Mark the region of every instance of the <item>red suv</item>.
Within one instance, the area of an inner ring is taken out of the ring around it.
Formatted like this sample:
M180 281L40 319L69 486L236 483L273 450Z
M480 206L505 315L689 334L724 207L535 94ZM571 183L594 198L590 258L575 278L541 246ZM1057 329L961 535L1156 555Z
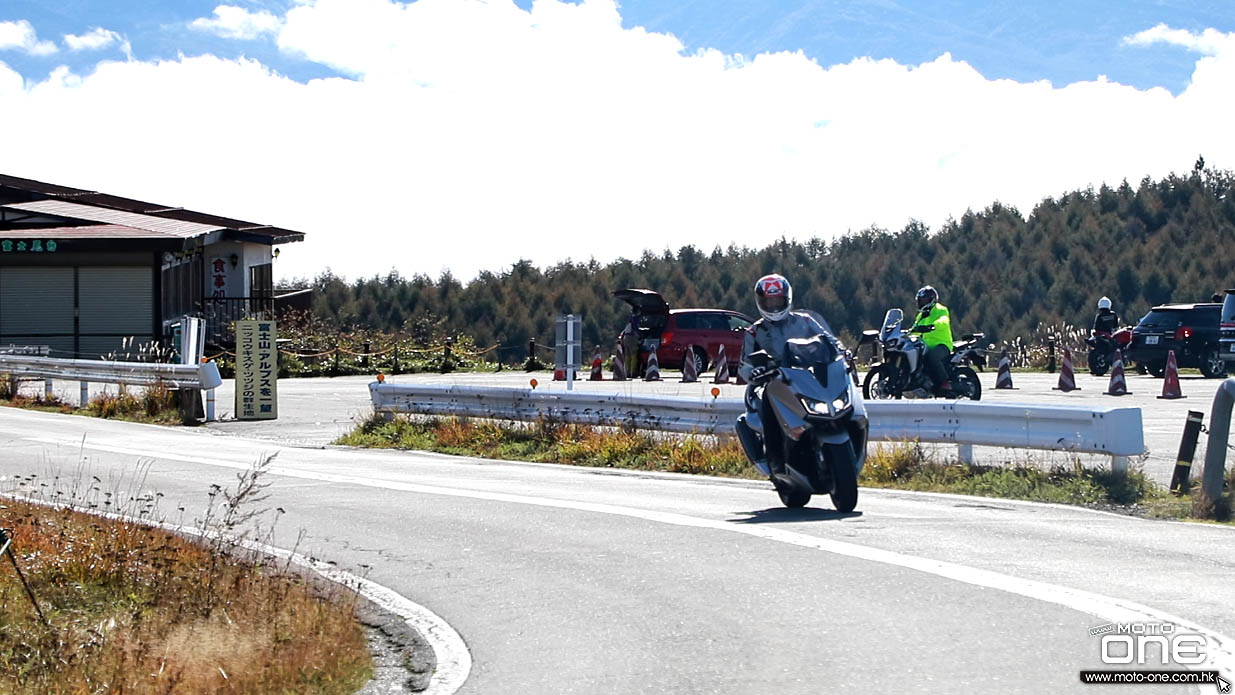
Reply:
M641 369L646 365L647 355L655 349L659 365L663 368L682 369L686 355L693 357L699 374L714 363L722 344L725 348L726 359L732 368L740 358L744 333L754 323L751 318L739 312L720 309L671 309L660 293L646 289L624 289L613 292L614 296L630 304L639 317L639 364Z

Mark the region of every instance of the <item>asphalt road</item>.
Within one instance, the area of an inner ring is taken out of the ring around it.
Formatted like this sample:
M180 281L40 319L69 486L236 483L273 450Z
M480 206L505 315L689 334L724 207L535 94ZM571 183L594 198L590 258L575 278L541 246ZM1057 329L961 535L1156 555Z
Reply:
M1080 669L1100 668L1100 642L1088 630L1112 621L1170 620L1200 631L1229 677L1235 628L1235 530L1223 527L1145 521L1078 509L971 498L863 490L858 515L836 515L824 499L803 510L783 510L768 484L464 459L419 453L366 451L281 444L279 431L307 432L311 421L342 428L348 407L363 412L363 379L323 381L316 388L346 393L347 405L285 387L284 420L242 433L251 423L222 423L218 428L168 428L0 409L0 487L16 489L15 477L38 475L28 488L51 494L39 481L100 478L107 489L127 490L145 461L142 488L161 492L173 522L182 504L186 523L202 512L209 485L233 483L235 473L264 453L277 453L268 507L285 509L272 534L273 544L299 548L350 567L436 611L459 631L472 650L473 670L461 692L610 693L854 692L1094 692L1076 676ZM1198 692L1194 689L1141 685L1142 692Z

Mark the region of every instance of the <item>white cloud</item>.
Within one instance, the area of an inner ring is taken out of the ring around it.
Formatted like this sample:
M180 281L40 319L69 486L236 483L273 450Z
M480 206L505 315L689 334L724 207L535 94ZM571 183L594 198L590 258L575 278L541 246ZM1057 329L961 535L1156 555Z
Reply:
M19 20L15 21L0 21L0 50L20 50L32 55L40 56L56 53L57 49L53 42L38 40L35 29L27 20Z
M123 43L122 38L116 32L98 27L83 35L64 35L64 41L69 50L76 52L90 50L99 50L117 43Z
M1161 23L1151 28L1123 38L1123 43L1127 45L1140 46L1147 46L1159 43L1178 46L1206 55L1214 56L1223 51L1235 50L1235 35L1224 33L1211 28L1198 33L1180 29L1173 29Z
M226 38L246 40L254 39L264 34L272 34L278 31L281 23L279 18L267 11L251 12L241 7L226 5L218 5L213 12L214 18L199 18L190 23L193 28L209 32Z
M948 54L916 66L864 59L823 67L799 53L764 54L744 59L709 50L687 55L675 37L622 27L614 0L537 0L527 12L506 1L422 0L405 5L379 0L318 0L289 10L276 38L282 50L333 66L354 77L295 83L252 61L205 56L160 62L104 62L84 78L62 73L4 97L6 125L17 132L58 132L55 141L12 138L6 145L5 172L303 230L309 240L283 249L278 275L313 275L328 266L350 277L388 271L437 273L446 268L465 279L482 269L500 270L523 256L545 265L565 258L609 260L686 244L761 246L781 236L827 238L874 224L897 230L913 217L933 226L998 200L1027 212L1046 195L1189 169L1199 153L1213 166L1235 169L1235 144L1226 121L1235 108L1235 55L1228 51L1200 57L1189 87L1177 96L1164 89L1140 90L1101 79L1064 86L988 79ZM132 111L155 93L164 104L229 104L235 108ZM166 143L133 162L132 142ZM82 111L92 113L92 128L79 128Z

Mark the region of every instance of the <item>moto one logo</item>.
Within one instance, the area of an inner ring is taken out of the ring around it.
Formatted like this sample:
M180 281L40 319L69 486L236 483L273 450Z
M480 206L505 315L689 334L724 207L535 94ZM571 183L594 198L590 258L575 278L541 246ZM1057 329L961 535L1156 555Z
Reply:
M1090 632L1109 632L1101 638L1101 656L1103 663L1116 665L1145 664L1151 661L1163 664L1196 665L1204 663L1207 657L1204 651L1208 641L1202 636L1191 633L1181 633L1171 623L1131 623L1104 626Z

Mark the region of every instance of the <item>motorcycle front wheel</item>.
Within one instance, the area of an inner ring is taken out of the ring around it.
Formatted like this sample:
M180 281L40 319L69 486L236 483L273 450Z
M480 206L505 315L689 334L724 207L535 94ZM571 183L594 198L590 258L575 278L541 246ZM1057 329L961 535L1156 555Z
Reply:
M976 401L980 400L982 391L981 383L976 373L968 367L958 367L955 374L956 380L953 390L961 397Z
M863 395L865 399L882 400L896 398L901 398L901 392L892 386L894 371L891 366L885 363L872 367L868 372L863 384Z

